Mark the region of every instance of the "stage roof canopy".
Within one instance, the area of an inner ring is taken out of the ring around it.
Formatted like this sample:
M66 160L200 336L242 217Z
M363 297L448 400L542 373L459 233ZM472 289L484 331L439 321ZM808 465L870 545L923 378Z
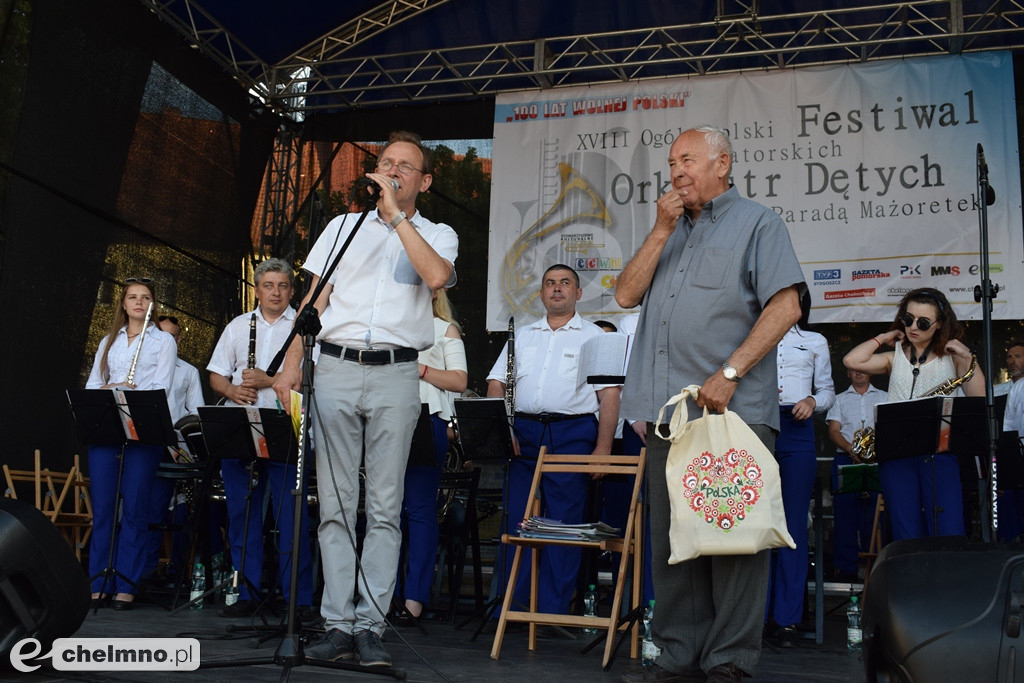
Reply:
M190 44L216 62L271 110L301 119L308 112L338 112L377 107L490 98L498 92L754 70L766 70L904 57L1016 48L1024 44L1024 2L1017 0L909 0L901 3L872 0L832 0L825 2L738 0L636 0L519 0L513 3L478 0L348 0L341 2L258 0L140 0Z

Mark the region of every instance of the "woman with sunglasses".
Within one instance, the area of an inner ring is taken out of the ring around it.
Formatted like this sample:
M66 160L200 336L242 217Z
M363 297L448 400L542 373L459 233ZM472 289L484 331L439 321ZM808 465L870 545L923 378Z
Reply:
M117 508L117 483L122 446L89 445L88 462L93 512L93 526L89 554L89 572L92 579L92 607L99 607L109 603L111 594L116 594L111 606L118 610L131 610L139 581L147 567L148 527L150 520L150 489L164 450L163 446L130 442L125 446L120 490L123 505L119 531L114 545L113 523ZM149 278L129 278L115 311L108 333L100 342L86 389L109 389L116 388L170 391L178 349L173 337L159 329L152 318L142 336L147 310L156 297ZM138 356L132 381L126 379L137 352Z
M966 374L972 362L972 353L962 341L964 331L946 297L934 288L923 288L911 291L901 300L894 323L889 331L871 338L851 350L843 360L847 368L873 374L889 373L888 402L921 398L944 382ZM961 535L965 534L959 464L955 455L945 453L883 461L879 463L879 478L891 521L894 540L935 535ZM985 380L979 369L960 389L968 396L984 396ZM891 345L894 351L882 350Z

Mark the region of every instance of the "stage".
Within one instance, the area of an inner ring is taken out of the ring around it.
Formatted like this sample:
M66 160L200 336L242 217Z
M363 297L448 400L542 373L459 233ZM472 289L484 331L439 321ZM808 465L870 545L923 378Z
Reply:
M583 655L578 653L585 643L579 634L575 640L563 638L539 638L536 652L528 651L526 633L507 633L498 662L489 658L493 635L483 634L474 642L469 641L477 622L458 631L450 622L424 620L427 636L411 625L387 630L385 644L393 658L395 667L405 671L408 682L485 681L492 683L531 681L618 681L621 675L639 662L629 660L625 643L607 673L601 670L600 646ZM228 627L250 626L252 619L219 619L212 605L202 610L184 610L173 615L157 604L141 603L133 610L119 613L107 608L89 614L74 638L144 637L182 637L199 639L203 664L257 658L272 659L280 639L257 646L257 638L248 633L228 633ZM859 655L845 650L845 615L840 608L825 618L824 644L816 647L813 637L804 639L799 648L779 650L765 644L754 682L833 683L864 681L863 664ZM62 675L47 667L12 679L29 681L143 681L147 683L201 681L280 681L283 668L270 663L243 667L202 669L192 672L78 672ZM388 677L302 665L291 670L289 681L316 681L334 677L387 681ZM6 680L12 672L4 672L0 677Z

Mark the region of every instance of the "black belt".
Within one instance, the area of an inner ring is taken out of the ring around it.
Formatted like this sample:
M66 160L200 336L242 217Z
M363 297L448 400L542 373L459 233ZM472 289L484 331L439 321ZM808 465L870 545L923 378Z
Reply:
M545 424L564 421L574 420L593 417L593 413L577 414L565 414L551 413L531 414L519 412L514 412L515 419L522 419L540 422Z
M406 347L394 349L384 349L370 350L345 347L320 340L321 353L366 365L383 365L417 360L419 352L414 349Z

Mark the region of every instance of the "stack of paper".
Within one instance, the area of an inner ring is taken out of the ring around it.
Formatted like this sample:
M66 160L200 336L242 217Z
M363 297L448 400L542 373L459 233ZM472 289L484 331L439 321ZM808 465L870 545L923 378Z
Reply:
M531 517L519 523L519 535L524 538L536 538L554 540L581 540L594 541L621 536L621 530L610 526L602 522L597 522L577 524L566 524L558 520L539 517Z

